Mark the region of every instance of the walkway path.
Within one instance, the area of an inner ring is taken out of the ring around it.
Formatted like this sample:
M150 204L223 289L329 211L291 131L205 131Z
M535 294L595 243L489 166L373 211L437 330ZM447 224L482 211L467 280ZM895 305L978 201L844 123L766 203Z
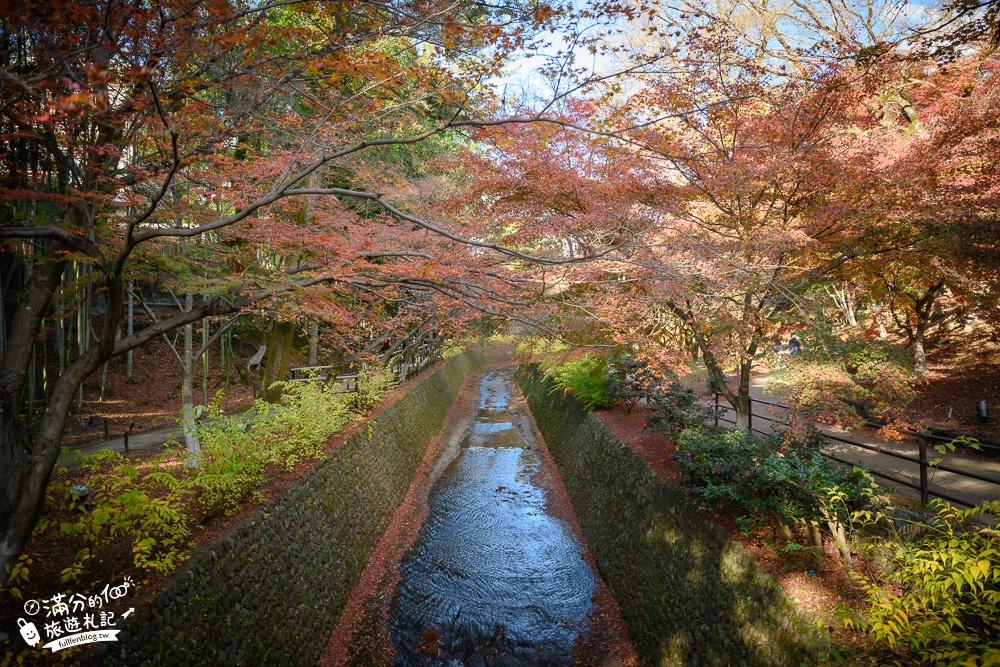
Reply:
M992 482L973 479L950 472L932 469L930 475L930 487L932 491L937 490L970 504L977 504L987 501L1000 499L1000 461L980 458L957 453L949 453L944 456L944 464L953 468L989 478ZM919 464L835 441L830 441L823 451L842 460L861 463L878 476L883 473L919 486ZM820 426L820 430L830 435L850 439L879 448L883 451L895 453L917 458L919 453L918 445L914 443L889 443L827 426ZM775 425L765 417L780 420L785 411L777 407L765 412L766 405L755 404L753 423L754 429L764 433L771 433ZM765 387L770 378L763 376L751 381L751 399L780 404L780 397L766 391ZM919 500L918 491L883 478L886 484L895 486L897 494L907 498ZM719 404L726 409L719 412L725 417L732 419L735 415L723 398ZM942 456L931 448L928 456L933 460Z
M171 426L133 434L129 436L129 451L136 451L149 449L166 443L172 440L179 440L182 436L179 426ZM125 453L124 440L123 436L82 446L73 448L60 456L57 462L57 467L72 467L77 465L82 456L92 454L102 450L113 450L121 453Z

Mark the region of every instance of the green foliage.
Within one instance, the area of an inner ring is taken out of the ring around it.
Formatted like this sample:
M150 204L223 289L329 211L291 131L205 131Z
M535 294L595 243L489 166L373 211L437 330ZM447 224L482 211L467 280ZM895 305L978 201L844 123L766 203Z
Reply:
M871 478L860 469L846 470L820 454L818 432L813 431L803 440L786 440L783 435L762 436L753 432L713 430L703 427L690 427L678 436L675 460L687 486L702 508L741 517L747 525L763 525L770 517L787 524L799 519L813 520L828 519L831 512L843 516L846 507L853 507L876 492Z
M616 400L609 383L607 359L589 353L581 357L552 366L546 371L546 375L554 380L553 390L572 394L590 410L613 406Z
M389 368L374 368L362 371L357 380L357 387L358 391L350 395L352 408L358 412L364 414L377 407L396 385L396 377Z
M10 572L6 586L6 590L9 595L18 599L24 598L19 587L28 581L29 575L29 567L35 562L30 557L28 553L22 553L18 560Z
M647 424L650 428L663 431L672 436L676 435L687 428L702 425L712 418L714 408L703 403L694 391L683 387L675 381L663 388L658 388L652 392L647 401L647 407L650 412Z
M608 363L608 382L609 388L616 401L621 403L625 406L628 413L643 399L648 399L659 385L659 378L654 374L647 361L629 356L624 356L620 358L612 358Z
M86 562L118 540L127 540L131 543L134 563L137 568L163 572L173 570L179 562L184 544L191 533L184 498L188 490L183 482L169 472L158 470L144 473L118 453L110 450L103 450L84 457L82 466L96 473L88 484L97 498L87 511L77 511L75 520L61 523L60 532L84 546L77 553L73 563L62 571L63 584L75 580L85 571ZM60 479L52 485L53 496L61 496L61 502L72 508L75 500L71 480Z
M459 342L450 340L445 343L441 352L441 356L442 360L449 360L458 356L465 352L466 346Z
M319 381L281 383L282 401L276 405L258 399L247 414L218 418L213 422L198 426L197 434L202 446L203 461L191 478L190 483L199 492L199 501L206 512L234 512L253 495L263 483L268 466L275 465L288 472L299 462L317 457L322 453L330 436L356 421L371 408L379 404L395 383L391 371L379 369L360 373L358 380L358 391L350 394L341 393Z
M87 483L96 496L85 511L74 510L71 521L63 521L58 528L77 547L73 561L60 572L63 584L77 581L121 539L130 542L135 568L169 573L183 558L193 518L186 500L189 494L196 493L199 505L206 514L232 513L256 495L267 479L267 470L273 465L288 472L300 462L316 458L324 452L329 437L361 418L366 411L381 401L392 386L392 373L380 370L360 375L358 393L340 394L318 381L284 384L281 404L275 405L258 400L247 414L226 417L220 414L221 392L210 403L208 413L210 420L195 427L202 447L201 463L196 469L180 470L175 461L163 466L169 453L143 470L113 450L102 450L81 459L78 470L91 473ZM74 506L73 480L64 469L50 488L49 502ZM26 567L14 571L15 582L26 578Z
M860 543L868 551L888 560L885 580L868 582L866 589L871 605L868 619L849 621L849 625L870 631L880 646L890 652L905 648L927 664L955 667L1000 665L1000 540L1000 533L992 528L982 528L969 522L976 513L1000 514L1000 501L994 501L969 510L958 509L936 498L932 503L933 514L929 521L908 524L909 530L898 530L897 522L881 511L860 511L855 519L874 528L877 534ZM895 660L895 664L911 664Z

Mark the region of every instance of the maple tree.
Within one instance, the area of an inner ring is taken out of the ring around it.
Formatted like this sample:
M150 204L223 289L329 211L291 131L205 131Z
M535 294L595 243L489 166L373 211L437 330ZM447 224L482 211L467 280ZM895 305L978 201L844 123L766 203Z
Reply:
M885 78L905 83L894 88L905 95L905 106L879 107L878 124L863 136L878 157L868 185L873 224L881 251L872 253L872 246L858 248L868 261L845 268L844 274L875 303L882 304L889 318L905 335L913 357L913 370L920 375L927 374L925 336L930 325L952 316L966 316L974 306L983 306L981 313L988 317L997 298L996 229L996 147L997 89L993 73L997 64L982 50L945 64L901 60L885 73ZM946 296L950 306L944 310L938 306ZM919 79L912 72L919 67Z
M602 284L601 289L586 291L578 308L598 316L617 342L635 344L641 338L663 340L665 321L676 322L675 331L696 349L717 387L736 408L744 426L748 409L750 369L775 332L776 321L799 305L799 293L853 257L853 243L868 231L851 212L850 193L849 182L863 171L845 138L849 127L860 122L852 88L839 85L838 71L817 71L812 79L776 78L720 32L692 38L661 73L643 75L631 91L613 97L605 128L577 148L603 171L599 187L585 181L585 156L560 173L577 186L556 182L554 195L546 195L554 177L523 179L539 161L525 149L506 179L528 180L536 191L525 194L538 211L559 216L579 234L581 219L591 238L614 240L598 263L602 275L579 274L594 271L594 264L578 269L576 278L563 278L563 283ZM737 366L737 378L731 383L724 373L730 362ZM565 197L573 190L585 194L582 202ZM564 307L568 307L565 290L558 291ZM546 128L526 128L522 132L547 132ZM508 183L493 190L514 191Z
M715 386L737 410L739 424L746 426L751 371L777 341L801 327L824 327L818 294L833 281L857 287L886 315L905 306L915 367L924 370L923 340L935 301L946 290L953 299L990 305L995 302L995 145L992 61L980 53L941 68L899 53L871 68L867 53L848 63L806 61L790 76L741 42L725 22L693 22L699 26L662 53L654 68L629 69L629 84L609 85L603 101L566 108L563 127L504 128L491 133L495 153L482 156L475 195L483 214L506 217L512 243L561 242L567 255L584 246L598 260L581 267L561 267L535 276L535 284L553 307L548 321L578 342L608 342L638 347L680 371L688 351L703 363Z
M103 2L3 2L2 57L2 227L6 250L22 259L25 276L0 367L0 559L4 581L35 525L72 403L83 381L108 360L174 330L200 321L267 307L279 321L294 322L301 313L321 314L342 329L362 327L377 344L384 330L409 330L433 313L444 326L458 306L482 306L505 293L496 275L497 253L533 259L491 241L487 235L450 231L400 208L415 201L412 168L421 148L449 131L499 122L489 104L477 105L483 79L499 71L510 51L530 45L531 35L558 14L546 5L442 3L155 1L107 0ZM93 328L82 318L59 373L49 383L45 411L29 423L21 410L38 334L47 316L61 323L90 307L94 295L104 296L107 314ZM186 296L180 311L124 336L120 330L128 280L154 279ZM188 373L194 356L184 353Z

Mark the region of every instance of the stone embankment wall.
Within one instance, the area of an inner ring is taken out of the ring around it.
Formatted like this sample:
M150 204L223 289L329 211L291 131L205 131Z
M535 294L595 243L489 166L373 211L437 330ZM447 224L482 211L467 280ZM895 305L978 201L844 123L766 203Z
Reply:
M469 350L447 362L316 465L309 473L214 542L198 548L168 582L163 593L149 606L141 608L120 637L120 644L104 645L105 654L87 661L98 664L145 665L317 665L354 585L360 578L370 555L404 496L430 441L435 437L463 381L470 372L503 357L496 350Z
M678 486L662 479L575 399L562 393L533 365L519 367L518 380L564 482L601 575L614 591L633 642L641 657L654 665L795 665L810 662L818 641L776 583L755 564L738 543L732 542L721 528L697 513Z

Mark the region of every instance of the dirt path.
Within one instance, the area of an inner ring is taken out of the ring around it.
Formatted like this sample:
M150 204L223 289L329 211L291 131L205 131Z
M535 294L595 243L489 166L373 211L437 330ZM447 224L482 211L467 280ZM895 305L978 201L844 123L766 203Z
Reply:
M472 431L480 402L480 381L492 368L467 378L447 417L444 429L429 447L407 495L375 551L361 580L352 593L340 622L331 636L322 665L390 665L397 661L389 630L392 600L400 583L400 569L408 553L420 539L422 526L428 517L430 492L462 451L463 442ZM564 486L509 371L504 386L511 394L507 410L513 417L517 431L540 461L537 470L531 475L531 483L545 490L545 513L560 520L569 527L582 547L582 558L595 574L591 601L592 607L586 618L587 631L574 643L572 665L639 665L638 660L630 643L613 595L596 574L596 567L584 540ZM417 652L426 652L425 659L430 660L440 648L441 636L432 631L421 636Z

